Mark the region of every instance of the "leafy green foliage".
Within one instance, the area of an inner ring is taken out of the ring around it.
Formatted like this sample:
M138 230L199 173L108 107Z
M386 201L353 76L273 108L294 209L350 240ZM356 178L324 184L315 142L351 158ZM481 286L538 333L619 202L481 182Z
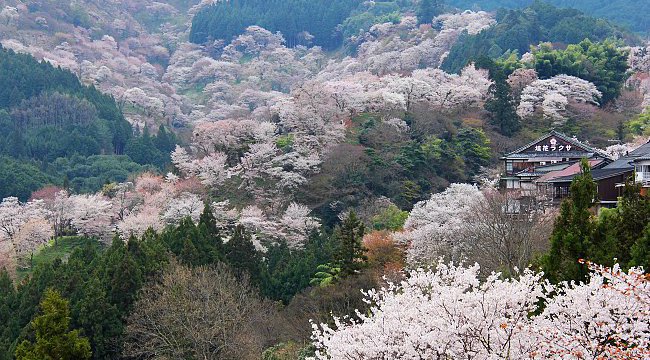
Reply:
M635 135L641 135L645 136L650 135L650 111L647 111L640 114L628 122L627 126L630 132Z
M444 70L452 72L459 72L468 62L483 56L498 58L510 51L515 51L519 54L523 54L529 51L530 46L545 42L572 44L578 43L587 38L593 41L600 41L610 38L625 38L626 34L607 22L582 15L579 11L572 9L559 9L542 2L536 2L525 9L517 10L498 10L497 15L497 24L475 35L463 35L453 47L442 66Z
M234 37L242 33L247 26L257 25L273 32L279 31L283 34L289 46L304 44L304 40L300 33L305 31L310 33L314 38L313 44L330 49L335 48L341 44L343 38L336 28L363 2L359 0L314 0L310 1L302 0L241 0L237 1L218 2L201 10L193 19L190 37L190 41L197 43L204 43L212 39L222 39L229 41Z
M402 117L411 129L404 132L397 132L395 128L368 114L354 118L355 126L349 133L349 142L336 146L325 159L320 173L314 176L299 197L299 201L313 207L326 226L334 226L338 221L337 214L329 207L330 203L342 203L343 207L356 206L368 197L387 197L401 209L408 209L416 202L424 199L428 194L441 190L451 182L469 182L480 170L482 166L488 165L492 156L488 138L483 130L462 126L459 122L462 115L442 114L439 119L428 112L421 115L406 114Z
M58 158L47 168L47 172L53 174L52 177L56 178L56 184L63 185L73 191L82 193L99 191L106 184L123 182L127 180L131 174L142 172L146 170L153 170L152 166L142 166L133 162L127 155L96 155L85 157L76 155L68 158Z
M311 236L303 249L290 251L286 244L280 244L270 247L265 255L265 262L264 277L260 287L263 294L270 299L279 300L287 305L294 296L313 284L311 282L319 265L332 261L333 247L332 241L327 235L315 232Z
M328 263L317 266L316 271L317 271L312 278L309 283L312 287L313 286L325 287L333 284L341 278L341 267L336 266Z
M594 83L602 94L601 104L606 104L618 97L625 82L629 75L628 73L627 52L619 49L619 43L611 40L595 43L589 40L585 40L575 45L570 45L564 50L553 49L548 45L541 46L539 50L534 50L534 65L539 77L544 80L560 74L575 76Z
M89 359L91 356L90 344L87 338L80 335L79 330L68 331L70 322L70 317L69 302L61 297L60 293L51 289L47 289L40 304L43 314L37 317L30 323L35 333L35 340L33 343L26 340L19 345L16 350L16 360L78 360Z
M402 229L405 222L409 215L408 211L403 211L399 209L396 205L391 204L391 205L377 215L373 216L372 220L373 228L376 230L391 230L396 231Z
M46 139L38 137L50 136L51 140L59 137L57 144L73 143L80 141L87 142L81 130L70 132L71 128L78 129L80 125L93 127L93 134L89 136L102 149L121 154L131 134L131 127L121 114L112 97L103 94L94 88L82 85L74 74L60 68L55 68L47 62L39 62L29 55L17 54L10 50L0 49L0 82L4 85L0 89L0 109L12 109L11 123L7 124L5 119L3 127L24 137L24 142L27 153L9 153L14 157L27 156L42 159L42 154L36 149L30 149L29 144L35 145ZM47 118L41 115L51 113L53 106L60 112L58 118ZM36 136L35 141L29 141L32 136Z
M401 17L400 6L397 2L391 1L386 1L382 2L375 2L375 4L364 11L354 11L341 25L344 40L356 35L358 35L369 30L374 24L390 22L395 23L400 21Z
M36 163L28 161L21 161L5 156L0 156L0 198L4 198L10 196L15 196L24 201L30 197L31 193L47 185L56 182L53 178L40 170Z

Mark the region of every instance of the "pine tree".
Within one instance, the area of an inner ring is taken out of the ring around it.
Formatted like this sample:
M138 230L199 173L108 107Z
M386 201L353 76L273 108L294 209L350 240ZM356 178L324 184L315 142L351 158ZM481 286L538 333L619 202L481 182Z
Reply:
M143 276L140 268L128 251L123 241L116 237L106 254L104 267L103 280L108 289L107 294L110 300L117 308L121 314L125 314L130 308L136 296L136 293L140 288L143 282Z
M31 326L35 332L35 342L24 340L17 348L15 354L17 360L74 360L89 359L92 355L89 341L76 330L68 331L71 318L70 317L69 303L56 290L47 289L40 304L43 314L37 317L31 322Z
M206 230L209 235L216 237L219 237L219 232L215 217L212 211L210 204L206 202L202 213L199 219L199 228L203 227L205 232Z
M167 132L165 126L161 124L159 128L157 136L154 139L154 143L157 149L164 153L171 153L174 149L175 145L175 141L172 133Z
M588 257L595 226L592 217L590 210L597 196L597 187L593 179L587 160L583 159L581 163L581 174L575 177L570 187L570 197L562 202L560 214L555 223L551 238L551 251L543 258L543 267L546 274L552 281L577 280L575 281L585 280L588 273L587 267L578 263L578 259L584 259Z
M210 264L217 261L223 260L223 243L218 226L210 205L206 202L204 209L199 219L198 228L201 238L202 243L199 249L207 253L204 256Z
M364 254L365 250L362 244L362 240L365 232L365 226L357 217L355 213L351 212L343 222L341 226L336 229L335 234L338 244L338 248L335 255L336 264L340 267L340 272L343 277L348 276L359 272L366 264L367 258Z

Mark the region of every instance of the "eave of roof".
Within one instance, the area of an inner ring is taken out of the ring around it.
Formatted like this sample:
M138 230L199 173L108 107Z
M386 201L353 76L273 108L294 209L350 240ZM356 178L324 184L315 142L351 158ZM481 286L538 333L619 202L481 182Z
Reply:
M541 141L549 137L554 136L558 137L565 141L581 147L587 150L587 152L597 153L602 156L609 158L609 156L597 149L583 143L572 137L570 137L555 130L551 130L549 133L521 147L511 152L504 155L504 158L523 151Z
M506 155L501 158L502 160L511 159L534 158L573 158L577 159L594 157L596 155L603 158L602 154L593 152L565 152L567 151L561 152L556 151L556 152L529 153L513 153Z

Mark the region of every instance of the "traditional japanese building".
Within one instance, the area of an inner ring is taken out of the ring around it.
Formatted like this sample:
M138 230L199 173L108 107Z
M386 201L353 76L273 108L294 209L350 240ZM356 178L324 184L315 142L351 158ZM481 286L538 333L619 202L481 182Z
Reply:
M598 201L600 206L605 207L613 207L617 205L622 189L626 182L633 181L641 185L641 193L644 195L649 195L650 185L650 141L611 163L599 168L592 170L592 175L598 187ZM549 180L548 183L552 184L556 194L556 198L560 199L568 195L568 189L575 175L559 177Z
M556 131L551 131L550 133L516 150L505 155L501 158L505 164L505 174L501 180L501 188L509 190L520 190L523 194L540 192L539 179L546 176L545 180L550 180L550 174L554 173L564 176L570 176L580 171L578 162L582 159L588 159L593 168L603 167L612 162L611 158L603 152L579 141L574 137L570 137ZM544 184L543 188L548 187Z
M583 158L588 160L592 176L597 185L598 197L597 201L599 207L616 207L626 181L634 181L641 185L643 195L650 195L650 141L642 146L614 161L606 154L601 151L558 132L553 132L503 157L506 165L506 173L502 180L502 188L509 190L519 190L522 194L521 198L540 206L555 205L559 204L563 198L569 196L569 190L574 177L580 173L580 162Z

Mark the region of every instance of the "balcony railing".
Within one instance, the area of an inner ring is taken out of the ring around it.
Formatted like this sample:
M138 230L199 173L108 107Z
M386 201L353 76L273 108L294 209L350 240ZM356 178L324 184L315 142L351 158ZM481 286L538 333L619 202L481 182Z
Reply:
M636 182L641 184L643 186L650 186L650 172L638 172L636 175Z

